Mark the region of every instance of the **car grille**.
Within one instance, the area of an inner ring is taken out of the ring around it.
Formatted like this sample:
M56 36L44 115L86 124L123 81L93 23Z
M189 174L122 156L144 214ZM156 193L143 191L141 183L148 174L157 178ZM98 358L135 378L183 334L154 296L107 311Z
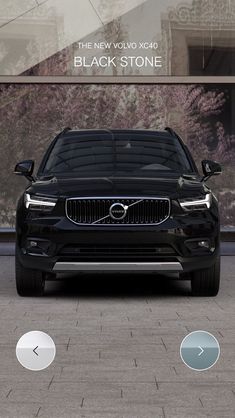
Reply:
M139 261L139 262L143 261L147 262L154 261L161 259L165 256L170 257L175 256L175 251L171 246L166 244L162 245L120 245L116 244L104 245L103 244L97 245L71 244L63 247L60 251L58 255L60 261L74 261L74 260L82 262L88 261L93 262L104 261L108 262L115 261L125 262L130 261Z
M168 218L170 213L170 202L168 198L132 198L128 199L124 198L109 199L109 198L100 199L96 198L88 199L77 199L73 198L66 201L66 214L69 219L77 224L96 225L133 225L160 224ZM111 206L117 204L118 202L128 208L123 219L113 219L110 215L110 210Z

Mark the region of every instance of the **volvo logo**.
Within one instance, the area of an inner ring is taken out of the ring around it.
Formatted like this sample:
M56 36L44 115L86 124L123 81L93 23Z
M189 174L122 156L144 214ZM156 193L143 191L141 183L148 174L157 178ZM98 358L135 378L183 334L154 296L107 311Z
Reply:
M114 220L121 220L125 218L127 212L128 206L125 205L121 203L116 203L112 204L109 209L109 213L110 217Z

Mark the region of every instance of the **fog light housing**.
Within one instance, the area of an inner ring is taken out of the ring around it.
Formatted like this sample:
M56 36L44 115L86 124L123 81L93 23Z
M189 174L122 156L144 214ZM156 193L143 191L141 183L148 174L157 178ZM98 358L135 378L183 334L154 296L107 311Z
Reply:
M207 240L201 240L203 241L199 241L198 244L199 247L210 249L211 245L210 247L210 242Z
M187 247L190 251L191 253L195 254L210 253L214 252L215 248L215 244L209 239L192 239L194 240L189 240L185 241L186 248Z
M26 245L25 246L27 254L32 255L36 255L47 256L50 250L51 242L46 240L36 239L32 239L28 238L26 241Z
M29 241L29 247L37 247L38 245L39 244L35 241Z

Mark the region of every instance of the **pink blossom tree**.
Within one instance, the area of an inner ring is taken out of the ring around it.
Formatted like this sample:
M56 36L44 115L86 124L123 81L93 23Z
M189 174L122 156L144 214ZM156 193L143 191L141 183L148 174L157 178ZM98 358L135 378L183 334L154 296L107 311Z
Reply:
M12 173L15 163L21 159L34 158L37 166L43 153L55 134L67 126L83 129L92 128L128 128L161 129L168 125L180 133L188 144L198 164L205 158L216 159L224 164L225 173L216 180L216 189L221 198L222 224L227 225L235 224L235 220L232 209L232 200L231 184L235 182L233 166L235 143L235 136L228 133L220 117L226 98L224 92L193 85L87 85L69 84L59 85L34 84L32 85L5 85L0 87L0 115L1 155L3 156L0 170L2 179L0 191L0 225L13 225L16 200L23 187L24 180L15 177Z

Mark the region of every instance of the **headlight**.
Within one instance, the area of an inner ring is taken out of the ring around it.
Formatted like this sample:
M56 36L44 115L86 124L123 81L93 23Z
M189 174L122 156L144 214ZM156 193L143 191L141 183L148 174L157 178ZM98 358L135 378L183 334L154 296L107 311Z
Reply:
M179 201L180 205L185 211L202 210L209 209L211 205L211 193L209 193L204 196L193 198L187 198L180 200Z
M25 193L24 198L25 207L31 210L46 211L50 212L55 207L57 200L56 198L47 197L32 195Z

